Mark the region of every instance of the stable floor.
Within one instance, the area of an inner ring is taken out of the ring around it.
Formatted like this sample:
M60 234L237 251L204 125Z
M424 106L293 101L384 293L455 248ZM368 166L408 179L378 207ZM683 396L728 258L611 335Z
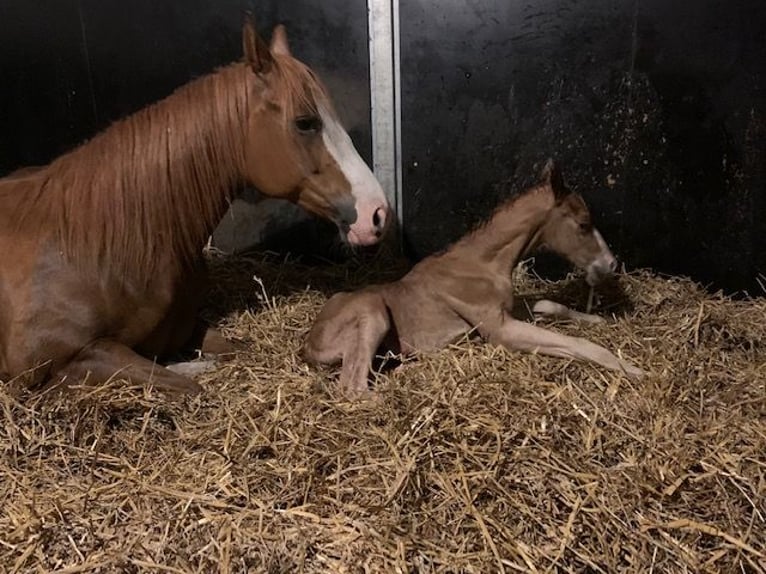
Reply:
M0 385L0 564L14 572L543 572L765 572L766 558L766 299L735 301L707 293L689 281L641 272L625 276L601 293L595 310L614 319L603 325L551 324L550 328L584 336L622 354L652 374L638 383L595 366L495 349L470 339L438 353L409 360L375 378L383 400L376 404L349 404L333 397L334 370L309 368L296 356L304 334L329 293L401 274L401 265L307 267L272 256L250 258L212 259L216 282L206 313L219 319L226 332L249 343L251 351L201 379L204 394L170 403L159 393L115 384L76 391L65 397L29 395L10 382ZM518 290L584 308L588 292L578 277L547 284L521 271Z

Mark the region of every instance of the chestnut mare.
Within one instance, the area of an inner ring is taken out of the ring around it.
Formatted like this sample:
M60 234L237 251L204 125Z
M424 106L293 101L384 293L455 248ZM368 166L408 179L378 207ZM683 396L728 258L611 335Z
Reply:
M332 364L342 362L340 381L342 391L352 398L368 394L367 379L372 359L379 350L407 354L438 349L474 329L491 343L512 349L589 361L639 378L644 372L598 345L584 339L563 335L513 318L512 272L521 258L535 248L545 246L586 271L586 281L592 286L615 271L617 262L600 234L592 225L589 211L581 196L565 187L559 168L549 159L543 171L542 183L501 205L487 222L442 253L424 259L399 281L368 287L352 293L339 293L330 298L318 316L304 344L303 355L308 362ZM602 318L573 311L559 304L542 300L532 309L536 315L557 315L583 321L600 322Z
M291 56L283 27L275 28L270 46L261 40L249 18L243 28L244 61L231 64L178 89L171 96L117 123L78 148L41 167L22 169L0 180L0 378L5 380L29 373L29 385L77 381L102 382L114 377L175 392L194 392L201 389L193 380L154 363L185 349L201 348L202 352L231 352L232 346L196 318L207 278L202 253L205 243L224 214L234 190L244 183L257 187L264 195L287 199L337 224L349 244L361 245L377 243L390 220L388 204L381 187L339 123L325 89L309 68Z

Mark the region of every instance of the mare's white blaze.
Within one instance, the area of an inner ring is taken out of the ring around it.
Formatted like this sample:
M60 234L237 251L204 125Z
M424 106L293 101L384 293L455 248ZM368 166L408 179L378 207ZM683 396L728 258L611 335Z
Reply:
M378 241L388 222L389 205L382 187L368 166L359 155L350 137L340 124L336 116L320 105L319 112L323 126L322 134L324 145L337 164L349 183L357 216L355 221L349 222L348 239L351 244L368 245Z
M599 255L588 266L586 272L586 281L591 285L596 284L599 279L614 272L617 263L615 258L607 244L598 230L593 229L594 236L600 249Z

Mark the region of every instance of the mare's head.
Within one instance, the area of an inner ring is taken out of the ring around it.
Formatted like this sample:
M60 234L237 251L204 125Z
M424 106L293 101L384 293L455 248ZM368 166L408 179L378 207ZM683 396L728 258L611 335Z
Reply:
M540 240L542 244L565 258L577 267L586 271L586 280L589 285L594 285L613 273L617 267L617 261L598 230L594 227L589 210L581 195L572 191L565 185L559 168L550 158L544 167L542 177L542 185L552 192L554 199L554 205L543 227Z
M349 136L342 126L324 87L310 69L291 55L285 30L280 25L275 29L269 46L258 35L249 18L243 27L243 48L250 78L249 114L246 126L243 177L267 196L287 199L336 224L345 240L352 245L372 245L382 237L391 219L390 207L381 186L354 147Z

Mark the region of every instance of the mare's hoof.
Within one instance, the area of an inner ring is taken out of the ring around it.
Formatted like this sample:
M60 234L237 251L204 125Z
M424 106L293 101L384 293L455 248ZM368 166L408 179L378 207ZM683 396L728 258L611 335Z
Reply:
M182 397L199 394L203 391L203 387L191 379L183 381L176 380L171 383L161 383L152 381L150 384L158 391L167 396L169 400L180 400Z
M243 343L227 339L218 331L211 328L206 333L201 346L201 350L204 355L212 355L217 356L224 360L230 359L238 353L246 351L248 347Z
M183 376L191 378L206 374L215 370L217 366L216 361L212 360L204 360L202 361L197 361L181 362L168 365L165 367L170 371Z

